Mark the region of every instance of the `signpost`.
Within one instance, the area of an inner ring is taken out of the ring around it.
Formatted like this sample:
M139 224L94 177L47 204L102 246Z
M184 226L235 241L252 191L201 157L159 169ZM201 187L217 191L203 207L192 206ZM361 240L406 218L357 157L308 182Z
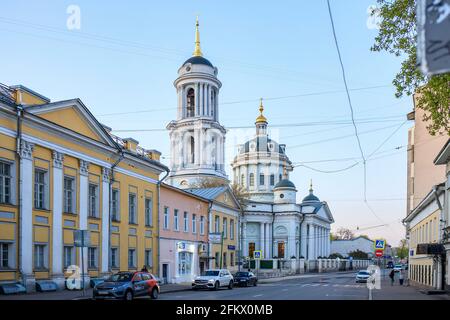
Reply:
M258 276L258 275L259 265L258 267L259 262L257 261L260 261L262 256L262 250L256 250L255 252L254 250L254 255L256 271L256 275Z
M450 72L450 0L418 0L417 5L417 23L418 35L417 60L423 74L428 76L443 73Z
M83 296L85 296L85 276L84 269L85 271L84 264L84 248L89 246L90 244L90 234L89 230L74 230L74 243L75 247L80 247L81 249L81 262L82 276L82 280Z
M375 256L379 258L381 258L383 255L383 250L376 250L375 252Z

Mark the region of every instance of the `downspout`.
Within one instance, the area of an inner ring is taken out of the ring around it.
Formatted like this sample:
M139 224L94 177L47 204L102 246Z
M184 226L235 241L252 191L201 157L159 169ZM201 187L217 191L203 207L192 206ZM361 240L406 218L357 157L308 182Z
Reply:
M271 229L272 229L271 233L272 237L271 236L272 243L270 244L271 246L269 253L272 252L272 256L271 254L272 260L274 255L273 253L274 249L274 223L275 219L274 204L271 204L272 218L272 222Z
M438 237L440 245L441 244L443 244L443 236L441 233L442 229L443 231L442 224L444 224L444 229L445 227L445 222L443 214L444 214L443 207L439 199L438 190L438 186L434 186L433 188L433 192L435 197L436 202L440 211L439 218L439 232ZM437 284L438 286L437 290L444 289L445 287L445 261L443 255L439 255L438 264L440 261L441 265L440 267L441 271L441 280L439 284ZM438 266L436 267L439 267L439 263Z
M302 225L305 219L305 214L301 213L302 215L302 219L299 226L300 230L299 228L299 256L298 258L300 259L302 255Z
M212 200L209 201L208 210L207 224L208 236L210 233L211 227L210 223L211 211L213 203ZM207 269L211 268L210 265L210 242L208 237L207 255L208 263Z
M23 114L22 97L21 92L18 90L16 90L17 96L18 104L16 104L17 118L16 147L17 169L16 173L18 178L18 186L16 186L17 194L18 195L16 201L18 201L18 224L17 228L18 232L18 271L21 279L24 286L26 286L26 279L24 279L22 264L22 237L21 233L22 217L22 200L21 187L22 183L21 172L21 151L22 129L22 120Z
M168 176L170 172L169 168L165 168L166 173L165 174L157 183L157 202L158 202L157 206L158 210L157 219L157 239L160 239L160 212L161 214L160 205L160 188L161 184ZM158 240L157 251L157 272L154 273L158 274L160 277L163 276L159 274L160 270L160 244Z

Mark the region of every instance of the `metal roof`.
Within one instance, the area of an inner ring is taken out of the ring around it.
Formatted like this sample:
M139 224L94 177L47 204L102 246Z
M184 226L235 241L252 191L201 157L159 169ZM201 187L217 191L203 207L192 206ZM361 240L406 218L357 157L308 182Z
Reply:
M227 186L219 186L221 187L203 188L197 188L185 189L185 191L189 192L195 195L205 198L209 200L213 200L220 194L224 191L228 189Z

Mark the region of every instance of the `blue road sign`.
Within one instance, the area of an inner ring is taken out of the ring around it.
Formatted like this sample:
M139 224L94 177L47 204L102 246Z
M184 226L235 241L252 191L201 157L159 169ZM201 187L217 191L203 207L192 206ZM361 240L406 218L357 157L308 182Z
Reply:
M377 239L379 240L375 240L375 248L378 249L384 250L385 246L385 240L383 240Z

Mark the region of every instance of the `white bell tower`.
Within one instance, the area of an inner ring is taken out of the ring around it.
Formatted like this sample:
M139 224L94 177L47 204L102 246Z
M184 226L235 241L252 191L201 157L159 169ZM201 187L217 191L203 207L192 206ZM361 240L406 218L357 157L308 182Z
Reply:
M228 181L224 166L225 158L225 139L226 129L218 122L219 116L218 99L221 83L217 78L218 69L212 65L210 61L204 58L200 48L199 25L198 18L196 22L195 45L195 50L192 57L185 61L178 71L178 77L174 82L178 98L177 119L170 122L166 128L170 131L171 153L169 183L177 187L186 188L191 186L201 179L219 179Z

